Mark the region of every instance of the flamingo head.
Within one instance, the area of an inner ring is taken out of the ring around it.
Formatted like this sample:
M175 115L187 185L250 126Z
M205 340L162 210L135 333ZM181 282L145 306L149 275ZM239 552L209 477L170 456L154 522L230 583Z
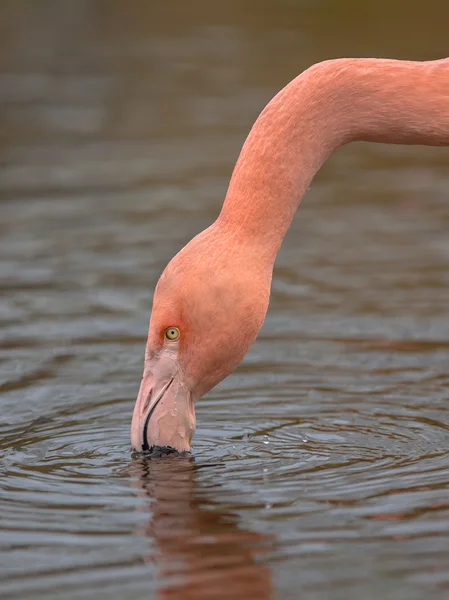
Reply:
M133 415L131 430L132 445L137 450L148 450L155 446L167 446L180 451L189 451L196 426L195 402L234 370L241 361L256 337L263 323L268 305L272 271L257 258L257 253L242 246L228 235L217 233L213 226L197 236L172 259L161 276L155 290L145 356L144 371Z

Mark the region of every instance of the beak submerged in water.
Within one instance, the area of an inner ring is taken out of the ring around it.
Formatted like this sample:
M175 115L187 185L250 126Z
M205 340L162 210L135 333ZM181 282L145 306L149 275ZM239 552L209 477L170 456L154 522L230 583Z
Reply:
M164 347L160 352L145 364L145 368L133 415L131 430L131 440L133 448L138 451L149 450L155 446L168 446L181 452L190 450L191 441L196 427L194 404L179 363L176 352Z

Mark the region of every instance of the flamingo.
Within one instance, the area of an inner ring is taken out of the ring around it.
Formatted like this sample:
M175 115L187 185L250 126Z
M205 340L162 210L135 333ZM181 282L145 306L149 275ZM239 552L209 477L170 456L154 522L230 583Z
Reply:
M239 364L256 338L265 318L268 307L274 261L301 199L321 165L339 147L353 141L367 141L395 144L449 145L449 58L423 62L382 59L336 59L315 64L293 80L271 100L254 123L237 160L220 214L214 223L191 240L167 265L156 286L145 353L144 370L131 424L131 442L136 451L148 450L156 446L167 446L179 451L189 451L196 426L195 402L232 372Z

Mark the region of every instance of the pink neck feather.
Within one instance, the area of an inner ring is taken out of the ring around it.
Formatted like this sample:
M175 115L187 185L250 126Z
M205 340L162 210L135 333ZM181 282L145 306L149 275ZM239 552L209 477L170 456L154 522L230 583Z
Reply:
M367 141L400 144L449 145L449 59L427 62L415 62L380 59L338 59L317 64L298 76L276 95L261 113L245 142L234 170L218 223L240 239L258 245L269 259L274 260L301 199L319 168L336 148L352 141Z

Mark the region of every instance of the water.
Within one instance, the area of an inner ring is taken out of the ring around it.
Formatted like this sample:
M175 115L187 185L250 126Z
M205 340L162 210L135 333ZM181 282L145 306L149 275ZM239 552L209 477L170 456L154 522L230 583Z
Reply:
M449 589L449 307L449 202L448 150L355 145L336 154L315 180L287 237L277 262L270 313L259 339L238 371L198 404L194 457L147 460L130 455L129 424L140 378L152 289L168 259L193 235L216 218L238 150L253 119L273 93L308 64L330 56L365 55L435 58L447 49L447 3L426 3L426 12L380 2L370 9L348 2L237 2L211 8L210 3L119 3L57 1L3 3L0 43L1 161L0 169L1 261L0 590L6 599L230 598L344 600L445 598Z

